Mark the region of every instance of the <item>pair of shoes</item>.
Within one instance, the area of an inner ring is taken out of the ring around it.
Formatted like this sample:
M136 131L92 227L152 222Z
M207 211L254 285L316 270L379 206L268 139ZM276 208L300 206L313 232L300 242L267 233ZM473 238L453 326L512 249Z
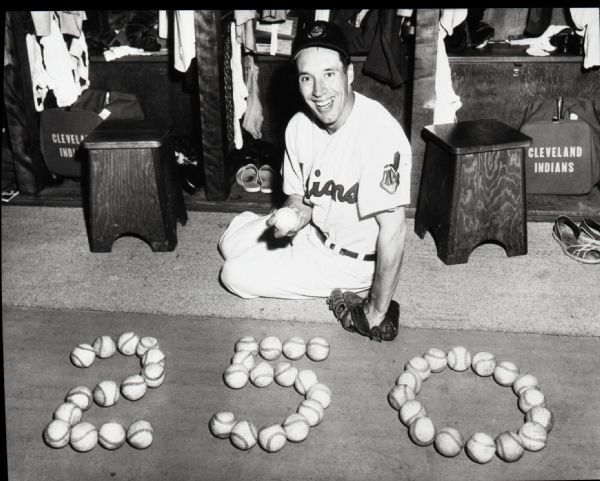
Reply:
M591 219L586 219L581 225L585 225L585 231L567 216L559 216L554 223L552 236L559 244L567 256L577 261L588 264L600 264L600 241L594 239L597 234L600 238L600 230L594 231L598 224ZM589 230L591 235L587 234Z
M268 165L263 165L259 168L250 163L238 169L236 176L236 180L239 185L243 187L246 192L255 192L272 193L273 185L275 175L275 171Z

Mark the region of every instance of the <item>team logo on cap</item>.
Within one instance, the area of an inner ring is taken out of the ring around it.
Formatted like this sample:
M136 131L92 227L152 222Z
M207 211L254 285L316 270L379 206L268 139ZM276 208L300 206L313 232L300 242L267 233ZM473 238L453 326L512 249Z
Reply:
M400 155L398 151L394 155L394 159L393 164L389 164L385 165L382 179L380 183L380 187L390 194L394 194L399 186L400 179L400 175L398 171L400 160Z
M311 38L317 38L323 35L325 31L322 25L315 25L309 33L308 31L308 36Z

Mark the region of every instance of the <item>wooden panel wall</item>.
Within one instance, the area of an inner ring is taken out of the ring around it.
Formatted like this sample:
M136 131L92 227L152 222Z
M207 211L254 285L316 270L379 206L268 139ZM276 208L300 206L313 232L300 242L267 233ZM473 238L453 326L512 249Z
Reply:
M102 59L92 59L90 63L90 79L92 89L113 90L135 94L147 119L158 119L172 126L172 135L191 135L199 129L199 112L198 95L184 89L183 84L184 74L174 70L168 57L164 56L157 59L147 58L143 60L106 62Z
M454 61L451 65L453 86L463 105L456 114L459 121L487 118L495 118L516 128L520 126L526 106L533 101L545 98L555 98L559 96L578 96L592 99L600 107L600 69L582 73L580 62L557 62L547 63L539 62L521 63L516 74L514 63L462 63Z

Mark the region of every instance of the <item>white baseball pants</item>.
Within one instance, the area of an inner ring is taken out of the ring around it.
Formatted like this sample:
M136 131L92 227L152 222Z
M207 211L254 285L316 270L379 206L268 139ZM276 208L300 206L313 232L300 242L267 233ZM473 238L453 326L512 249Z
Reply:
M328 297L333 289L351 290L357 292L371 288L375 270L375 262L359 260L337 253L326 247L314 232L314 228L310 223L305 227L292 239L273 239L272 230L265 225L268 215L260 216L251 212L243 212L233 219L219 241L219 249L225 261L220 274L221 283L231 292L243 298L263 297L289 299L302 299L318 297Z

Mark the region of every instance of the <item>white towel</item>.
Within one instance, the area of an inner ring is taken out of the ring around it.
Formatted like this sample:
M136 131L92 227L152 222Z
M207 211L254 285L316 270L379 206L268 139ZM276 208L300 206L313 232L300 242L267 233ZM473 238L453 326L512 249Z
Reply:
M187 71L192 60L196 57L195 37L194 10L176 10L174 14L174 38L174 66L178 71L185 72Z
M243 73L241 44L237 42L235 24L236 23L232 22L230 31L232 50L230 65L232 76L233 106L234 108L234 142L236 149L241 149L243 145L242 129L240 124L240 120L246 111L247 107L247 98L249 93L244 81Z

